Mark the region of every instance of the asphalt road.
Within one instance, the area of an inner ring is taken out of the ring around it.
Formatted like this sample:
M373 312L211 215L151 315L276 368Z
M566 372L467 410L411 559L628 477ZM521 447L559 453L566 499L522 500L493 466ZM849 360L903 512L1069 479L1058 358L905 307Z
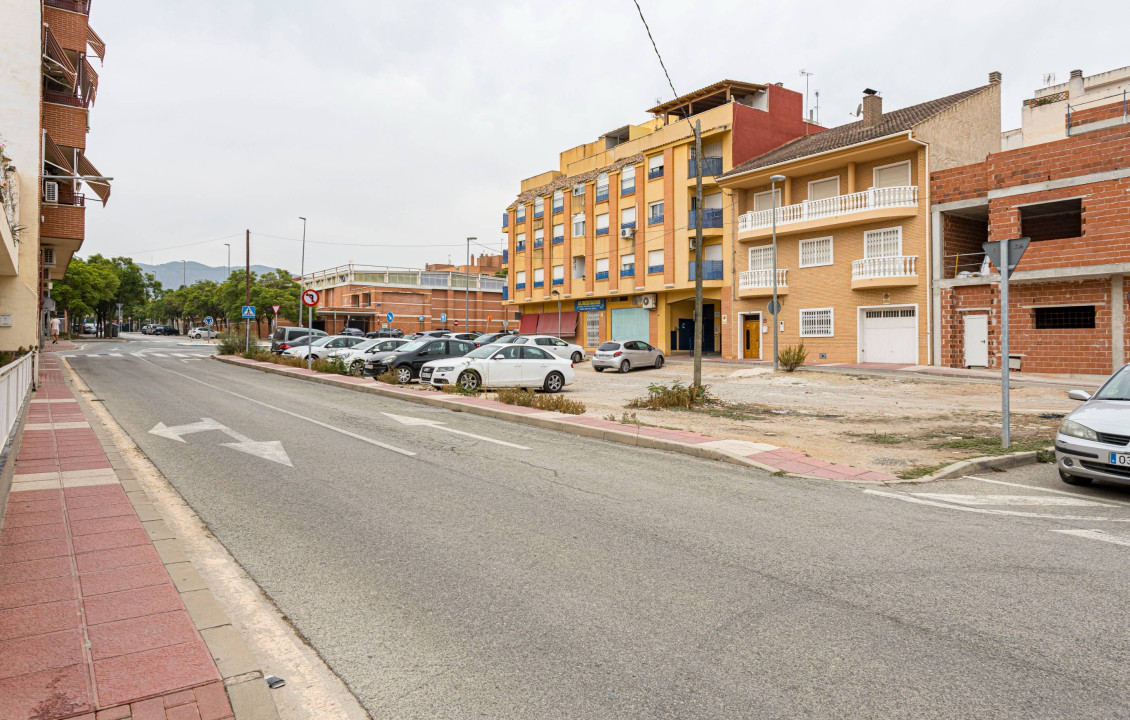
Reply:
M1130 641L1126 626L1130 546L1130 493L1116 488L1071 488L1055 481L1046 467L936 484L876 488L783 478L709 461L612 444L312 384L191 357L69 356L83 379L219 538L377 718L763 718L767 717L1102 718L1129 716ZM236 433L205 429L175 440L149 432L154 426L199 423L206 417ZM228 445L279 440L291 466ZM444 423L442 427L406 425L384 413Z

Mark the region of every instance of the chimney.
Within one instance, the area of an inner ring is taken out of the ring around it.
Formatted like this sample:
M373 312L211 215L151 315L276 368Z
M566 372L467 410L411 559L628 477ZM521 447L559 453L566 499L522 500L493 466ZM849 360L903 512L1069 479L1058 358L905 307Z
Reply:
M864 90L864 96L862 104L862 128L868 128L873 127L881 122L882 116L882 98L878 95L878 91L869 88Z
M997 85L1001 84L1002 78L1001 72L997 71L993 71L989 73L989 84L993 85Z
M1073 100L1084 95L1084 83L1082 70L1076 69L1070 72L1070 78L1068 84L1068 97Z

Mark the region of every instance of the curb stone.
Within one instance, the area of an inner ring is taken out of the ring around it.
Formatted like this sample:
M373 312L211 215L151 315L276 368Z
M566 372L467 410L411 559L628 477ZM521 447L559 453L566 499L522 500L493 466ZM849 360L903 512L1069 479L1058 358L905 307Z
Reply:
M114 467L115 472L131 504L141 520L198 632L203 639L219 670L236 720L279 720L278 711L265 683L262 671L254 666L249 650L194 568L150 498L129 469ZM95 415L84 391L89 392L65 358L60 358L60 363L71 375L65 379L72 388L82 411L107 455L121 456L119 450L100 418Z

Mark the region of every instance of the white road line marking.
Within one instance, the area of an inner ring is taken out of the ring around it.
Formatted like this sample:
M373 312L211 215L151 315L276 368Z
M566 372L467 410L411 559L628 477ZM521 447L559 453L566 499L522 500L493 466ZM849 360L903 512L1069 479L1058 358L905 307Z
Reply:
M374 440L352 432L328 424L317 420L240 394L159 365L153 364L157 368L213 389L278 412L310 423L383 449L389 450L413 458L417 453Z
M1022 488L1074 497L1088 497L1088 499L1093 499L1088 496L1084 496L1079 493L1018 483L1016 483L970 475L971 476L963 476L967 479L977 480L982 482L1002 485ZM1113 499L1102 498L1100 501L1106 504L1126 505L1130 506L1130 502Z
M173 357L184 358L191 357L190 355L183 353L171 353Z
M1051 531L1061 534L1104 542L1117 545L1130 547L1130 539L1122 537L1111 535L1101 530L1075 529L1064 529Z
M932 493L911 493L912 495L940 501L972 506L987 505L1051 506L1089 506L1114 507L1103 503L1080 498L1054 497L1031 495L984 495L962 494Z
M110 356L113 357L123 357L125 356L121 353L110 353Z
M96 353L85 354L86 357L100 357L100 354Z
M200 422L170 427L161 422L148 432L183 443L187 442L180 436L199 432L216 431L223 432L237 442L231 443L222 443L222 445L263 459L294 467L280 441L256 441L210 418L202 418Z
M864 493L903 501L911 503L981 514L991 515L1020 517L1049 520L1130 523L1130 518L1119 518L1076 516L1065 516L1017 511L1002 510L965 506L927 500L899 493L888 492L870 489L865 489Z
M144 355L145 354L141 351L137 351L139 352L135 352L129 353L133 356L139 357L143 357Z
M150 353L150 355L157 357L169 357L165 354L161 353Z
M405 425L414 426L423 426L488 442L517 449L528 450L531 448L515 444L486 437L447 427L441 422L427 419L415 418L407 416L396 415L391 413L382 412L382 414L395 420Z

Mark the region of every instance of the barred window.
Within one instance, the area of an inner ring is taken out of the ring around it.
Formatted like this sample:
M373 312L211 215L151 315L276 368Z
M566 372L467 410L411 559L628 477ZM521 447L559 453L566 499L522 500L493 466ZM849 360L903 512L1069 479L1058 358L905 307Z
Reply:
M829 265L833 264L833 240L831 236L800 241L799 246L801 268Z
M772 256L772 245L760 246L749 248L749 270L754 271L770 271L773 269Z
M833 308L814 309L800 310L800 337L834 337L834 329Z
M895 227L885 229L868 231L864 233L864 258L888 257L902 256L902 227Z
M1035 329L1094 329L1096 316L1095 306L1075 306L1035 308Z

